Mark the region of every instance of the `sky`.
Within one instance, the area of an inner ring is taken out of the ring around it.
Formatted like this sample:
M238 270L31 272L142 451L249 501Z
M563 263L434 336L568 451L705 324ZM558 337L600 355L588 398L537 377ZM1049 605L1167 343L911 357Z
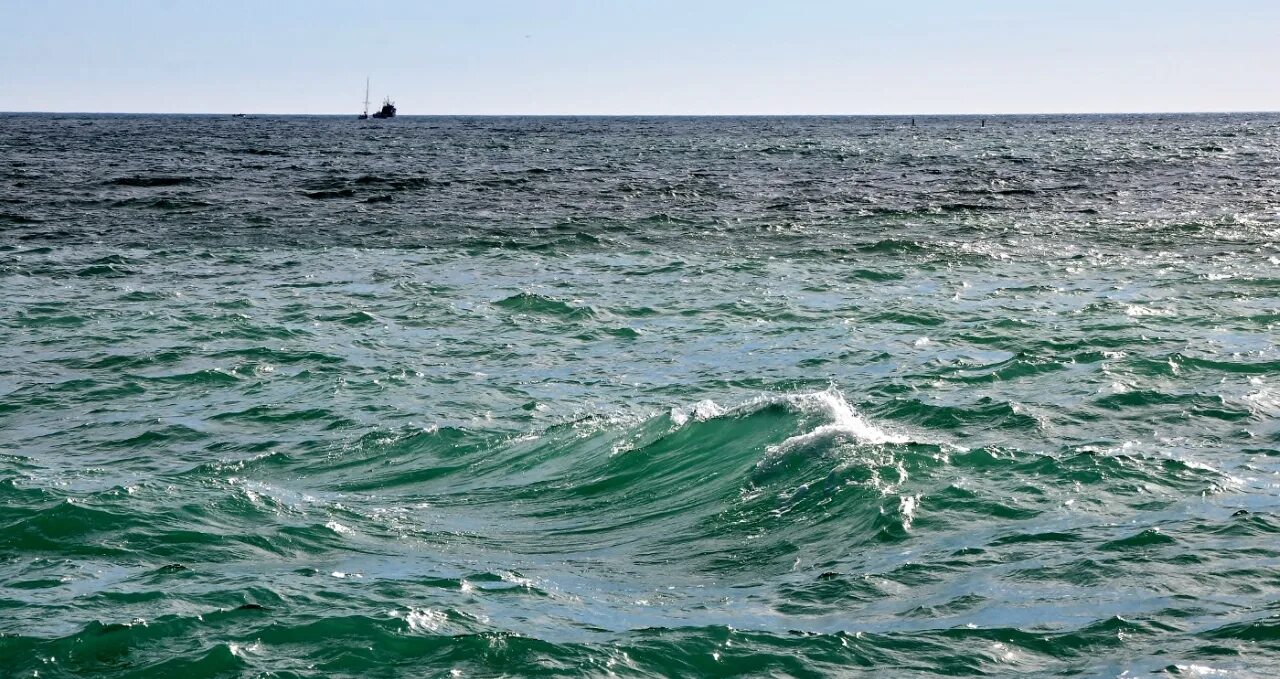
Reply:
M0 0L0 111L325 113L354 114L360 111L368 76L375 106L389 94L404 114L872 114L1230 111L1280 111L1280 2L1270 0L778 0Z

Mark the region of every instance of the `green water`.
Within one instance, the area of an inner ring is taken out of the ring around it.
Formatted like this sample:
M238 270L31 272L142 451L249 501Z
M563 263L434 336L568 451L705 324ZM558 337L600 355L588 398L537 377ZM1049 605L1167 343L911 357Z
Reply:
M326 118L249 121L261 154L230 153L244 133L217 119L0 117L11 193L0 262L0 676L223 677L612 676L1271 675L1280 664L1280 355L1275 346L1280 270L1274 175L1280 128L1272 118L998 120L972 139L965 120L930 120L911 133L893 121L753 120L630 121L431 120L353 132ZM365 168L362 148L382 149L412 174ZM201 154L191 139L224 140ZM119 145L143 144L129 161Z

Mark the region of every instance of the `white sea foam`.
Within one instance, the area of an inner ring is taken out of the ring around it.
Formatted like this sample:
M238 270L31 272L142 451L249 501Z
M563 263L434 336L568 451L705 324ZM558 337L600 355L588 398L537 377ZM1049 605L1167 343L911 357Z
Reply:
M771 457L799 448L830 440L849 440L865 444L904 443L909 440L906 436L881 429L864 418L834 386L822 391L786 394L767 394L749 400L729 409L709 399L683 406L671 407L669 417L676 429L693 422L703 422L722 417L736 417L750 415L772 406L782 405L791 410L807 415L816 415L827 421L809 431L788 438L768 451ZM632 426L642 423L646 418L633 415L616 415L605 418L591 418L592 430L604 425L616 425ZM624 453L633 449L637 437L614 444L611 454Z
M814 413L826 416L830 421L806 433L790 437L776 447L776 452L782 452L828 440L846 438L867 444L904 443L909 440L902 435L890 433L872 424L853 408L839 391L833 387L820 392L792 394L774 398L804 413Z
M1247 677L1264 676L1239 670L1232 670L1216 668L1204 665L1189 664L1191 665L1176 665L1179 673L1194 677Z
M346 535L354 533L353 529L336 521L330 521L325 524L326 528L338 534Z
M688 406L672 408L670 412L670 418L676 426L682 426L691 420L701 422L726 414L728 410L708 398Z
M1256 414L1270 416L1280 414L1280 395L1265 387L1257 391L1247 394L1243 397L1250 407Z
M914 520L916 512L919 506L920 495L905 495L900 497L899 508L899 513L901 517L903 528L909 531Z
M1112 394L1123 394L1131 391L1131 387L1123 381L1115 381L1106 387L1100 390L1100 392L1104 392Z
M536 586L532 579L522 576L521 576L509 571L503 571L498 573L501 580L515 584L525 588L532 588Z
M229 643L228 647L230 651L234 656L242 658L252 658L261 654L263 648L260 641L256 641L252 643L245 645L233 643Z
M412 608L407 611L391 611L391 616L405 621L413 632L436 632L447 622L448 616L445 612L426 608Z
M1158 308L1135 305L1127 305L1125 309L1126 316L1135 317L1164 316L1172 316L1177 314L1176 309L1166 308Z

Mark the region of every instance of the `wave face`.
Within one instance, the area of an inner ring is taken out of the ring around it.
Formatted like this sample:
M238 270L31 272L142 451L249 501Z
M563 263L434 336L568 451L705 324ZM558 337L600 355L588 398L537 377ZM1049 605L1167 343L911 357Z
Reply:
M712 119L411 119L370 127L348 119L2 115L0 131L0 290L0 676L80 677L755 676L1270 676L1280 671L1280 354L1276 349L1280 116L990 118L983 129L966 119Z

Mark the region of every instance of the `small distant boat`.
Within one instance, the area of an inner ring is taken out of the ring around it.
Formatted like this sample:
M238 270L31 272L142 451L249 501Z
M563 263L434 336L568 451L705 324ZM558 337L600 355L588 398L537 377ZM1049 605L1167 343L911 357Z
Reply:
M362 114L358 116L358 120L365 120L369 118L369 112L368 114L369 104L369 80L367 77L366 82L366 95L364 101L364 109Z
M382 106L380 110L370 115L369 110L369 79L366 77L366 95L364 101L364 110L358 117L359 120L365 120L370 118L379 119L395 118L397 110L394 104L389 97L385 98Z
M244 118L246 114L240 113L231 114L233 118Z
M373 114L372 113L372 118L379 119L395 118L397 110L393 102L388 98L386 98L381 109Z

